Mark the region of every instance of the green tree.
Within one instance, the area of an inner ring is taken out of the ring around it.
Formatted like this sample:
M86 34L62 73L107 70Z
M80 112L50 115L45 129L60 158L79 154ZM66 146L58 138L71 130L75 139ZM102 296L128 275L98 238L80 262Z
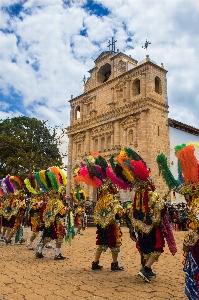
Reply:
M48 127L45 121L40 121L35 118L31 118L24 116L20 117L8 118L4 120L0 120L0 178L4 177L8 174L13 175L17 175L23 179L25 178L27 174L33 171L38 171L42 169L46 169L51 166L55 165L62 168L62 158L58 147L60 143L56 132L56 128Z

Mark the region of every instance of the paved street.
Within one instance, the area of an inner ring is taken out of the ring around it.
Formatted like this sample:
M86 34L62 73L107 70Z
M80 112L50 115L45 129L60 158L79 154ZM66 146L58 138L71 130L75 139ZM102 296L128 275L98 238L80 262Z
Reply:
M123 235L123 244L119 258L119 263L126 269L122 272L114 273L110 271L111 257L110 252L103 254L100 263L103 267L103 271L96 272L91 270L91 263L93 259L95 251L95 228L90 227L83 232L84 236L75 236L71 246L64 244L62 250L62 254L68 258L64 261L54 261L54 250L49 250L45 249L43 253L45 257L42 259L36 259L33 251L26 249L25 245L6 245L0 241L0 264L1 268L0 279L0 300L62 300L66 299L75 300L88 300L92 299L97 300L134 300L138 299L143 300L183 300L187 299L184 294L184 274L182 270L182 244L184 232L174 232L176 238L178 253L173 257L166 246L165 252L160 258L159 262L155 264L154 270L157 274L156 278L152 279L151 283L146 283L137 275L140 268L140 259L134 243L129 237L128 230L126 227L122 227ZM29 228L24 230L24 236L29 238L30 232ZM35 245L37 244L38 238L37 238Z

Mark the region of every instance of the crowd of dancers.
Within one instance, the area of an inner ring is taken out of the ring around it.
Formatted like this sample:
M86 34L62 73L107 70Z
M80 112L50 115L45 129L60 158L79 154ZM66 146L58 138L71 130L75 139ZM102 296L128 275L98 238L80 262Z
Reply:
M110 267L111 271L123 271L124 267L119 265L118 258L122 242L121 217L124 219L129 229L130 236L140 254L141 268L137 274L147 282L151 282L156 275L153 269L153 265L164 251L166 242L172 255L175 255L177 250L173 232L176 223L181 230L186 230L183 246L184 254L184 271L186 276L185 293L190 300L199 299L199 171L199 164L195 155L195 147L199 147L196 143L185 144L176 147L176 154L178 161L178 179L175 179L167 165L167 159L164 154L159 154L156 161L158 165L160 173L163 177L170 191L176 192L184 196L186 203L180 207L168 206L164 198L158 194L154 183L151 179L152 175L144 160L131 147L121 150L117 157L113 157L108 161L98 153L93 153L83 161L75 172L74 182L79 184L83 182L97 189L97 201L94 211L94 221L97 227L96 236L96 252L90 268L94 271L102 271L103 267L100 263L101 254L110 248L112 256ZM29 174L23 183L19 177L9 175L0 181L1 204L0 208L2 240L8 245L14 237L16 243L26 243L27 249L32 250L33 240L41 233L40 239L35 252L36 258L40 259L44 257L42 251L44 247L52 248L50 242L55 239L55 260L62 260L66 259L61 253L61 246L64 240L71 245L74 235L81 235L82 226L85 215L86 194L82 189L78 189L73 193L74 207L68 206L63 202L66 184L66 178L61 169L57 167L51 167L47 170L43 170ZM134 198L123 207L116 197L119 189L128 190L134 190ZM30 239L26 242L23 238L23 223L26 214L32 233ZM28 208L24 197L24 185L30 194L31 198Z

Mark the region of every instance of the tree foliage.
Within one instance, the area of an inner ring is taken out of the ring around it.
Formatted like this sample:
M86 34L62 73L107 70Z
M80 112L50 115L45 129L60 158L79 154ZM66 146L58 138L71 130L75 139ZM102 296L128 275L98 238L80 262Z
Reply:
M57 137L56 128L47 127L46 121L41 121L34 118L30 118L25 116L20 117L8 118L4 120L0 120L0 178L4 177L8 174L21 176L22 179L29 173L33 171L38 171L42 169L46 169L49 167L54 165L62 167L62 158L58 148L59 142Z

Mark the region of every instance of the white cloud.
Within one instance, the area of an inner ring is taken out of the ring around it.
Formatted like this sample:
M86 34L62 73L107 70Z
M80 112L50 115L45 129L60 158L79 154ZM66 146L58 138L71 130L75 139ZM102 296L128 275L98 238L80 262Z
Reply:
M29 112L30 117L36 117L41 120L48 121L48 124L51 125L56 126L69 125L69 110L67 106L63 106L59 109L57 109L57 110L51 107L49 107L45 105L40 105L36 104L30 108L27 109L28 114Z
M10 106L10 104L6 102L0 100L0 110L3 110L1 111L7 110Z
M0 47L0 52L1 62L4 61L8 62L9 61L14 58L17 53L18 49L17 48L17 44L16 46L17 39L15 35L16 34L4 34L4 33L0 31L0 42L3 47Z
M1 108L0 111L0 119L4 120L4 119L8 118L12 118L17 117L22 115L21 112L14 110L16 111L11 111L7 112L1 111Z
M26 111L29 116L45 120L54 125L62 123L66 126L69 125L69 100L71 95L75 96L83 92L83 85L82 80L84 75L88 76L87 71L94 66L94 61L101 52L107 50L108 41L113 35L117 41L116 47L140 62L145 56L146 52L142 47L147 37L151 44L148 50L151 59L159 64L163 62L165 67L168 71L168 93L170 117L199 128L199 122L197 116L199 109L199 100L197 66L199 59L198 47L199 39L197 30L199 26L199 7L196 0L180 0L176 1L156 0L99 0L95 2L109 9L110 14L102 17L94 16L81 7L88 1L73 0L68 7L62 0L27 0L23 6L23 10L18 17L10 17L5 9L0 11L0 27L4 29L0 34L0 90L8 94L11 87L22 99L22 111ZM2 0L1 7L20 3L20 1ZM83 30L87 33L84 37L80 34ZM126 42L128 37L132 38L131 42ZM130 50L127 45L135 48Z
M172 107L171 118L183 123L188 124L191 126L195 127L194 124L196 124L197 120L196 119L196 115L195 117L194 113L190 107L190 109L186 107L186 108L181 107L179 102L179 104L175 105L175 103Z
M4 7L16 4L20 2L19 0L1 0L0 4L0 8L3 7Z

